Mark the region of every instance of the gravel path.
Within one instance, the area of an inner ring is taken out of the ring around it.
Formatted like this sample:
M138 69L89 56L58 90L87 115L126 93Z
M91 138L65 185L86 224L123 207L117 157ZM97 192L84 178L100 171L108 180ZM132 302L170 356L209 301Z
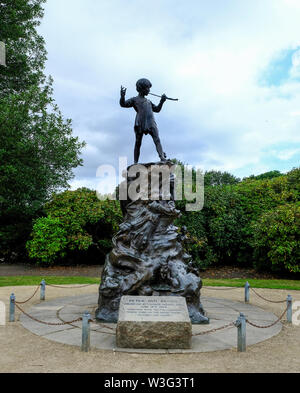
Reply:
M276 336L266 341L247 348L247 353L238 353L236 349L220 351L209 353L162 355L154 355L118 353L93 349L90 353L82 353L79 348L56 343L35 335L22 327L19 321L19 312L16 311L17 322L0 326L0 346L1 350L0 365L1 372L50 373L119 373L144 372L187 373L216 372L223 373L230 372L239 373L243 372L252 373L258 373L262 372L275 373L300 372L300 327L288 324L284 321L282 331ZM64 297L97 292L99 288L95 285L90 287L70 289L47 288L47 300ZM0 301L5 301L8 310L8 302L9 296L13 291L19 301L25 300L31 296L36 287L2 287L0 291ZM202 289L203 295L240 301L243 297L243 289L228 291ZM300 301L300 291L295 291L260 289L259 293L266 298L276 300L286 299L287 294L291 294L294 300ZM279 317L286 304L268 303L251 293L251 303L274 313ZM38 295L23 306L25 311L35 304L40 303Z
M56 266L42 267L33 265L19 264L6 264L0 263L0 276L71 276L94 277L100 277L104 266L93 265L65 266ZM300 279L300 275L287 275L286 277L264 272L258 272L253 269L247 268L242 268L231 266L220 266L218 267L211 267L204 271L201 271L201 278L224 279L238 278L245 279L285 279L283 278L292 279Z
M42 277L51 276L72 276L91 277L101 277L101 273L103 269L103 266L73 266L65 267L61 266L45 267L41 267L29 265L18 265L0 264L0 276L44 276Z

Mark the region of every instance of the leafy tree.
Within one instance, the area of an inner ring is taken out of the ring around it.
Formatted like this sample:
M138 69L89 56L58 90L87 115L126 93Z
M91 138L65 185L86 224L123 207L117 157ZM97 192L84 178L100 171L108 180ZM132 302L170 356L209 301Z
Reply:
M212 264L238 264L244 266L251 266L258 259L254 257L254 252L257 248L252 241L255 235L254 223L258 222L262 216L288 204L293 204L300 200L300 168L295 168L287 174L282 176L264 180L248 179L234 185L210 186L205 186L205 203L202 211L189 213L185 212L185 201L177 201L176 205L183 212L182 216L178 222L180 226L187 226L191 242L188 246L188 250L200 266L208 266ZM270 264L265 260L267 269L271 269ZM276 220L280 220L280 216L275 214Z
M68 235L66 230L63 226L59 218L54 218L50 216L48 217L43 217L36 220L33 227L33 239L27 242L27 247L29 254L30 258L37 260L40 264L53 264L58 257L62 257L62 258L66 256L66 247L68 243L67 237Z
M193 259L194 262L196 262L199 268L204 269L217 262L217 256L213 247L209 244L206 225L205 217L202 212L188 212L188 213L184 211L184 201L183 205L177 202L177 208L181 208L182 215L176 222L181 231L184 226L187 228L187 239L185 243L186 249Z
M266 270L279 271L288 271L294 273L300 272L300 202L296 203L292 203L280 206L265 213L256 221L252 223L253 233L253 239L252 244L254 248L254 263L255 267Z
M105 257L112 245L111 241L113 234L117 231L122 219L122 215L119 202L106 200L101 202L97 197L96 192L85 188L74 191L66 191L62 193L54 195L51 201L45 205L45 210L47 217L40 218L35 221L32 233L31 238L27 243L27 248L30 257L38 263L50 264L62 262L67 263L90 263L95 262L99 264L104 262Z
M276 170L272 171L270 171L256 176L252 175L249 177L244 179L244 180L251 179L260 180L271 179L282 176L283 175L280 171Z
M6 42L7 50L7 68L0 66L0 180L0 217L1 221L0 234L0 247L2 256L10 256L13 250L19 252L24 251L24 245L31 230L32 219L41 213L44 204L54 191L68 187L68 182L73 176L72 169L82 164L80 152L84 144L72 135L71 121L64 119L53 99L52 78L46 79L44 72L46 53L43 38L38 35L36 28L39 24L43 14L42 4L45 0L1 0L0 5L0 38Z
M225 172L210 170L212 171L209 171L205 172L204 178L204 182L205 186L214 186L231 185L239 183L241 180L233 175L227 172Z
M233 208L238 204L234 201L236 198L230 187L226 189L225 185L232 185L236 184L241 180L226 172L214 171L209 171L204 173L205 200L205 204L202 211L186 212L185 207L187 200L176 201L176 207L182 211L182 217L175 223L181 227L186 225L188 232L187 250L198 264L200 268L205 268L213 264L219 263L223 263L237 254L237 247L239 231L243 222L241 209ZM192 168L192 176L194 183L192 187L195 193L195 186L196 170ZM184 168L184 164L177 161L176 164L180 165Z
M215 253L218 264L231 264L236 261L239 254L242 240L242 231L247 222L247 219L244 214L244 211L240 203L239 196L234 186L220 186L218 187L206 187L205 194L206 202L202 212L205 217L208 241Z
M0 67L0 99L12 93L22 92L31 86L41 84L45 82L44 67L47 56L44 39L38 34L36 28L41 22L44 13L42 5L47 0L0 0L0 40L5 42L6 46L6 59L7 67Z
M294 169L287 173L287 180L288 188L294 191L294 193L292 197L292 200L296 200L299 201L300 199L300 167L296 168L292 168Z

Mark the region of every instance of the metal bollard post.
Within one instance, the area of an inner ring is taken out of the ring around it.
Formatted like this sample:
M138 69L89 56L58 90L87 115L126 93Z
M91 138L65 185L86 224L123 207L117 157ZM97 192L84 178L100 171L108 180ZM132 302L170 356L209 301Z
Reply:
M16 299L14 294L11 294L10 299L10 309L9 318L9 322L15 322L15 301Z
M245 285L245 303L249 303L250 299L250 285L248 281L247 281Z
M40 295L40 300L45 301L45 296L46 284L45 280L42 280L41 284Z
M84 352L89 352L90 348L90 321L91 317L89 313L89 312L86 311L83 316L82 323L82 345L81 350Z
M293 296L289 295L287 297L287 321L288 323L292 323L292 297Z
M236 323L236 327L238 328L238 341L237 346L238 352L246 352L246 318L244 314L242 313L240 313L240 315Z

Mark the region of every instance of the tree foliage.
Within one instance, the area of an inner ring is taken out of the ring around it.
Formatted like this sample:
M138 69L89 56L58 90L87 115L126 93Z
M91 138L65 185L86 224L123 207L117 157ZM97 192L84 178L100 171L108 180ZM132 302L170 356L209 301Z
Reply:
M68 182L73 176L72 169L82 164L80 152L84 144L72 135L71 121L64 119L53 99L52 78L45 79L44 70L46 54L44 39L37 33L36 27L40 24L43 13L42 5L45 0L1 0L0 5L0 39L5 40L7 51L7 67L0 66L0 177L0 217L1 221L0 234L0 247L2 256L11 255L12 251L22 251L27 237L30 232L33 218L40 214L44 204L54 191L68 187Z
M300 202L292 203L280 206L265 213L256 221L252 223L253 235L253 239L252 244L254 248L254 266L260 269L276 271L282 271L286 270L295 273L300 272Z
M272 171L271 171L255 176L256 175L251 175L250 177L243 179L245 180L249 179L260 180L271 179L277 177L279 177L283 175L280 171L276 170Z
M34 87L23 93L11 95L3 102L0 111L0 128L2 137L0 144L0 168L1 182L0 186L1 202L1 211L7 214L14 213L31 215L36 212L56 189L68 187L68 180L72 177L71 170L82 163L78 156L82 145L72 134L71 122L63 118L57 107L52 103L50 86L42 88ZM51 105L52 111L47 110Z
M50 264L58 262L64 258L64 263L69 259L76 262L93 263L91 262L103 263L106 253L110 250L113 234L117 231L122 219L122 215L119 202L106 200L101 202L97 197L96 192L85 188L74 191L66 191L62 193L54 195L51 201L45 205L45 211L47 216L36 220L32 232L31 239L27 243L27 247L30 257L38 263Z
M224 172L212 170L210 171L206 171L204 175L204 185L207 186L214 186L231 185L239 183L242 180L227 172Z
M282 243L282 248L276 248L277 258L275 263L275 251L270 249L264 253L258 241L257 232L259 226L263 232L263 224L266 228L267 222L262 219L269 220L271 225L281 225L283 217L278 213L286 211L290 212L291 207L300 200L300 168L295 168L287 174L258 180L253 178L248 178L241 182L232 185L210 186L205 186L205 203L202 211L190 213L185 212L184 208L186 201L177 201L177 206L184 213L177 224L187 226L191 241L188 246L188 250L201 267L206 267L212 264L237 264L241 266L253 266L260 267L264 266L269 270L279 267L288 271L297 272L299 268L299 258L293 257L293 268L283 261L284 255L280 255L279 251L291 249L291 255L298 255L291 234L285 238L281 230L276 233L277 238L272 238L271 242L278 245ZM299 221L295 219L293 228L287 229L291 232L300 233ZM273 213L273 221L270 222Z
M45 82L44 68L47 55L44 39L38 34L36 29L40 24L44 13L42 5L47 0L0 0L0 40L5 42L6 46L6 57L7 67L0 67L0 99L12 93L23 92L32 86L41 84Z
M205 187L205 203L202 211L185 212L185 200L176 202L177 208L181 209L182 215L175 223L181 227L186 226L188 230L186 245L188 251L201 269L213 265L227 265L252 266L270 271L286 271L295 273L299 272L299 236L300 232L299 213L299 199L300 167L283 176L262 180L248 179L232 185L212 186ZM61 261L83 262L88 261L104 262L105 255L110 249L112 236L117 230L122 218L119 202L99 201L94 191L83 189L75 191L68 191L54 196L51 202L46 204L45 209L47 216L39 219L35 223L31 239L27 244L30 257L37 261L49 264Z

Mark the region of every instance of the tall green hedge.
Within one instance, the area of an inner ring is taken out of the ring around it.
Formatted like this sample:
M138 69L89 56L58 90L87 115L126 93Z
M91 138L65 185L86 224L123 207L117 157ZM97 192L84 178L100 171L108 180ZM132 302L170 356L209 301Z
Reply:
M257 179L252 177L239 182L227 176L216 175L223 180L216 185L216 180L206 182L205 191L205 201L203 210L198 212L185 212L186 201L176 201L177 206L183 213L176 223L179 227L186 226L188 230L187 249L200 267L227 265L247 266L270 271L282 271L296 273L300 271L299 253L300 241L299 205L300 201L300 168L296 168L285 175L277 176L262 176ZM73 263L103 263L106 253L110 250L112 237L122 220L119 201L99 201L95 192L87 189L80 189L76 191L68 191L55 195L50 203L45 205L45 216L35 221L31 238L26 244L30 258L39 263L51 264L69 261Z
M60 262L83 263L90 264L94 262L99 264L104 262L105 255L110 250L112 236L118 229L122 216L119 203L115 201L100 201L97 197L96 192L85 188L74 191L68 191L54 195L51 201L45 205L45 210L46 216L40 218L35 221L30 239L27 243L27 249L30 258L36 261L36 263L51 264Z
M229 264L241 266L254 266L261 269L297 272L300 264L298 256L299 252L299 242L295 241L293 237L299 236L300 229L299 222L296 218L291 228L287 230L294 235L285 237L281 230L269 237L269 248L264 252L258 240L259 227L262 231L266 220L273 216L275 221L270 225L280 224L282 218L280 214L274 214L274 212L288 211L294 211L293 207L300 199L300 168L296 168L285 175L277 176L262 176L258 179L252 177L235 184L225 184L218 186L205 186L205 202L203 210L199 212L187 213L183 210L185 202L177 202L178 207L183 211L183 215L177 224L187 226L191 241L187 248L201 267ZM292 262L284 262L284 258L288 258L288 254L284 252L277 246L284 243L285 250L291 248ZM270 245L277 244L276 253ZM263 234L266 242L269 231Z
M254 249L254 266L257 268L262 268L266 270L277 271L281 271L286 270L290 272L296 273L300 272L300 202L295 203L291 203L280 206L265 213L256 221L252 222L253 236L252 244Z

